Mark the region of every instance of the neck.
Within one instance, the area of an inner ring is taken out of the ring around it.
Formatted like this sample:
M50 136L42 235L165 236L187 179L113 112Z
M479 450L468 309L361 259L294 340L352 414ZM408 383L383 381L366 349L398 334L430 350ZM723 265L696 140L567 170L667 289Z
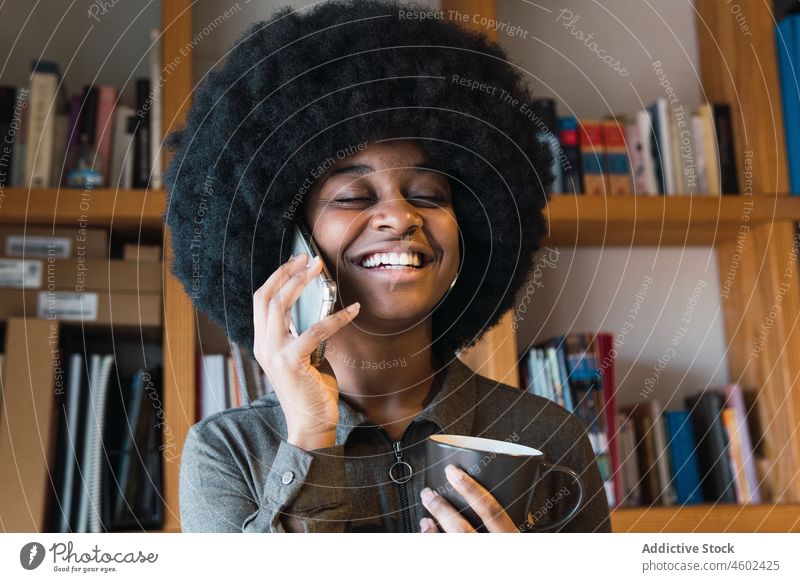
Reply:
M368 334L352 326L341 330L328 340L325 359L319 371L335 375L339 388L339 397L344 399L354 408L361 411L373 422L382 426L393 435L402 430L430 401L441 384L439 381L443 372L431 348L431 325L429 317L426 322L399 334L383 335Z

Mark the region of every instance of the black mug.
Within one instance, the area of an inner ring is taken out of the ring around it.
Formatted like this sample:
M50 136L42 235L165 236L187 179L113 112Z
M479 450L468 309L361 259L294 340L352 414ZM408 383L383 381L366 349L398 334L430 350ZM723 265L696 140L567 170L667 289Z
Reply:
M444 434L436 434L426 439L427 465L425 471L425 485L442 495L477 531L486 532L485 527L477 514L453 487L447 478L445 468L448 464L452 464L468 473L494 496L520 530L524 528L538 532L556 529L569 521L583 505L584 489L580 476L573 470L564 466L551 464L546 461L544 453L534 448L510 442L478 437ZM528 522L535 488L540 480L551 471L563 472L570 476L578 486L579 494L574 506L564 517L545 527L538 528Z

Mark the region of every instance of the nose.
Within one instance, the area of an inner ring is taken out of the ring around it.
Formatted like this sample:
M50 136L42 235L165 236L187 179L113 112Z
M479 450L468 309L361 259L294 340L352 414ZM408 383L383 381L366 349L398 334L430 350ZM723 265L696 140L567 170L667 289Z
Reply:
M372 228L378 231L390 230L400 235L411 233L422 227L424 221L414 205L410 204L401 194L381 201L373 207L373 215L370 220L370 224Z

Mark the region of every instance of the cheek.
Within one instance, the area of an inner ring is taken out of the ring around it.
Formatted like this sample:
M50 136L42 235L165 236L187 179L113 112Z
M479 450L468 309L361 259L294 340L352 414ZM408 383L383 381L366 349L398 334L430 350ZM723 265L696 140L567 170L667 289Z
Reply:
M431 220L429 224L429 230L443 253L449 261L457 262L459 255L459 245L458 226L456 216L451 213L442 213Z
M352 238L357 228L351 217L345 218L332 213L322 213L317 218L317 222L313 225L314 231L314 239L323 256L325 261L329 268L334 268L337 261L340 261L343 254Z

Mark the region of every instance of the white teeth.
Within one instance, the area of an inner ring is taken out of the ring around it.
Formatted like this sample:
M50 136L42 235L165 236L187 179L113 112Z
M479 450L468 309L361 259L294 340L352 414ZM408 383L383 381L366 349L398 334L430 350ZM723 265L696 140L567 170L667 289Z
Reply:
M414 252L404 252L400 253L375 253L364 258L361 263L362 267L370 268L382 265L386 268L403 268L409 266L420 267L422 262L422 254Z

